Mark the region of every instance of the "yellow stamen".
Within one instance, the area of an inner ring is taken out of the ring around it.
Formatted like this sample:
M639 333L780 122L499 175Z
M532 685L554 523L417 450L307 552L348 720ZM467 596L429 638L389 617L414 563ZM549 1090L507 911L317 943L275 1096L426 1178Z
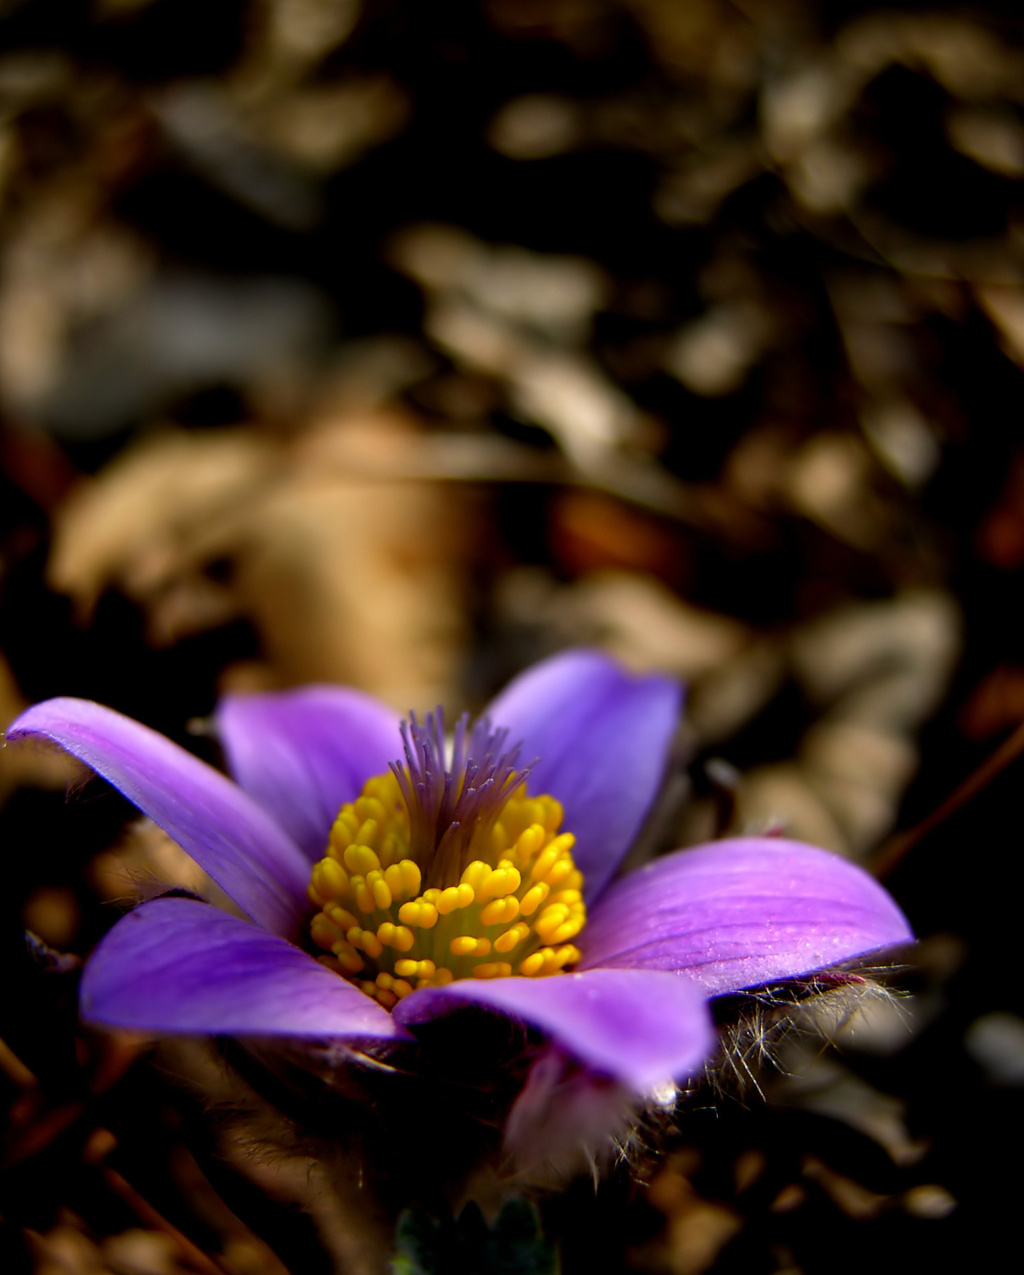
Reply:
M495 950L502 953L506 953L511 951L527 938L530 932L530 927L524 923L519 923L497 937L494 941Z
M375 871L368 874L367 879L367 886L373 898L374 903L377 909L385 911L391 907L393 899L392 893L381 871Z
M415 939L411 930L403 925L396 925L391 922L384 922L378 927L377 937L384 946L392 948L400 952L406 952L411 950L415 943Z
M353 926L359 924L354 914L337 904L332 902L325 905L324 912L344 933Z
M419 899L402 905L399 911L399 918L405 925L423 929L430 929L436 925L439 913L435 905L422 897Z
M354 874L365 875L372 870L379 870L381 865L378 856L369 845L360 843L351 845L344 851L343 857L345 866ZM359 829L361 841L366 832L366 827Z
M349 875L337 861L328 857L317 863L314 867L311 879L310 892L315 895L321 904L331 900L336 900L344 897L349 885Z
M511 964L507 962L480 963L473 968L471 976L478 979L487 980L511 975L512 969Z
M483 907L480 916L481 921L486 925L506 924L518 915L520 908L519 900L513 895L508 895L495 899Z
M341 940L330 947L332 952L344 970L350 974L360 972L364 967L363 959L351 944L345 940Z
M370 778L358 800L343 807L334 822L324 857L312 869L308 895L317 910L309 925L313 945L330 954L325 961L388 1009L417 988L444 986L461 978L546 977L572 967L581 957L572 941L584 927L583 879L573 860L573 834L560 831L562 808L550 795L528 796L525 784L505 790L490 819L448 838L438 858L429 860L430 846L439 845L446 828L425 831L409 804L414 799L392 771Z
M464 883L457 886L449 887L441 891L436 901L437 911L442 915L447 915L456 910L467 907L474 902L474 891L471 885Z
M316 945L326 950L331 950L334 944L345 937L344 932L339 930L330 919L322 913L317 913L310 922L311 936Z
M349 943L354 947L364 952L373 959L379 958L383 950L383 945L374 932L363 930L356 926L349 930L346 937Z
M525 916L530 916L545 902L550 892L550 886L543 882L531 887L520 901L520 913Z
M492 946L489 939L470 936L460 936L450 941L449 948L452 955L459 956L485 956L489 954Z
M355 876L352 880L352 890L357 905L361 912L368 913L374 911L376 906L371 892L364 879Z

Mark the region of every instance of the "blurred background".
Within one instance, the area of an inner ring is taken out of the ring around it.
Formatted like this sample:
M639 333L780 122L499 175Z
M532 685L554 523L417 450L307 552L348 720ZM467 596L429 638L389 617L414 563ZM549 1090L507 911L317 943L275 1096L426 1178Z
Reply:
M0 724L52 694L97 698L212 758L200 727L221 692L331 680L358 686L403 709L475 708L525 664L570 644L590 644L688 683L688 717L668 820L673 845L777 826L882 872L923 942L896 984L916 994L837 1028L839 1052L787 1042L778 1074L693 1100L639 1185L621 1171L600 1191L580 1183L544 1204L566 1270L833 1272L978 1264L1015 1230L1024 1089L1024 992L1015 975L1022 885L1018 752L1024 747L1024 430L1024 23L1017 5L787 0L452 0L2 0L0 21ZM113 921L139 870L174 878L173 848L124 831L131 809L55 756L13 748L0 755L0 824L5 868L0 1083L8 1106L0 1172L0 1235L11 1271L139 1273L337 1269L279 1180L259 1237L210 1190L220 1162L126 1043L82 1035L75 1024L73 966Z

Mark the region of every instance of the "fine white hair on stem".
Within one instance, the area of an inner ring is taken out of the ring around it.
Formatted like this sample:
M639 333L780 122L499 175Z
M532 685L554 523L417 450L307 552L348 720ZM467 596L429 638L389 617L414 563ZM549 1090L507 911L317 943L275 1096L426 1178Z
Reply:
M876 1004L900 1005L902 996L880 980L894 972L892 966L814 974L804 979L759 989L718 1007L723 1021L719 1029L719 1047L705 1066L705 1079L717 1096L744 1097L752 1090L765 1098L759 1079L768 1072L780 1070L783 1046L794 1038L819 1040L822 1050L835 1044L857 1014Z

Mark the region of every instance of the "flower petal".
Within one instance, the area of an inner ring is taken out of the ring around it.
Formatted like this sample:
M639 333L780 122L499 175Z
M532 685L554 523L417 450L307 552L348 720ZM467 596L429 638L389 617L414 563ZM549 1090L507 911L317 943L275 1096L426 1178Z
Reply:
M358 691L334 686L309 686L285 692L226 696L219 704L215 720L230 770L239 784L274 817L312 859L322 857L331 826L342 804L357 797L368 777L385 772L389 763L403 755L398 716L382 703Z
M523 740L522 760L528 762L538 755L529 783L531 793L547 792L560 800L565 812L563 828L576 834L575 862L584 875L587 900L596 898L636 836L663 779L670 745L678 722L683 688L674 680L659 676L635 676L596 651L574 650L545 661L516 678L489 706L486 713L494 725L508 727L513 741Z
M180 898L164 898L142 905L123 917L101 942L86 965L81 984L81 1013L89 1021L146 1032L324 1037L352 1036L389 1038L401 1033L389 1013L352 985L285 940L207 904Z
M179 843L249 916L276 933L290 933L307 909L308 862L296 845L237 785L165 737L119 713L89 701L57 697L28 709L6 732L11 740L33 735L47 737L98 772Z
M887 892L861 868L829 852L796 842L767 838L741 838L674 853L641 868L613 886L593 910L577 944L584 955L579 968L605 967L683 971L709 995L723 994L805 974L913 938L907 922Z
M399 1002L392 1013L407 1028L427 1021L465 1003L488 1007L541 1029L583 1063L644 1092L672 1078L693 1073L713 1046L713 1033L706 1001L690 980L658 971L626 970L594 970L584 974L561 974L542 978L508 977L485 981L465 979L444 986L419 990Z
M575 1063L559 1046L548 1043L537 1054L507 1117L502 1148L511 1162L509 1167L517 1174L529 1174L532 1185L540 1185L542 1171L552 1186L560 1185L568 1178L596 1168L605 1168L620 1152L638 1118L637 1094L616 1080ZM667 1086L673 1098L676 1090Z

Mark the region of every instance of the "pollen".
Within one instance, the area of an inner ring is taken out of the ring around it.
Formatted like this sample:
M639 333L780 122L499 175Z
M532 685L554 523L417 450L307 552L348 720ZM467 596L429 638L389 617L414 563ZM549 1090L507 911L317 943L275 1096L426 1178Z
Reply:
M543 977L569 970L581 957L573 942L586 922L582 875L573 860L574 835L561 831L563 810L553 796L528 794L527 772L516 767L516 750L505 748L506 735L482 722L469 731L464 720L457 725L452 758L446 766L442 722L439 713L404 726L405 761L368 780L357 800L342 807L331 829L325 856L313 867L308 896L317 910L310 923L310 937L322 960L388 1009L414 990L468 978Z

